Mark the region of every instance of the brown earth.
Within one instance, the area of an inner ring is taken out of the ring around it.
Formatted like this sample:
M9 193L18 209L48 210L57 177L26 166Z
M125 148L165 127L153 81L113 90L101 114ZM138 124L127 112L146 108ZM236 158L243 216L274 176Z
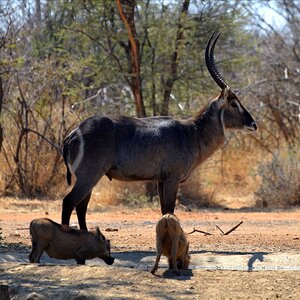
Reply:
M190 232L195 228L213 234L205 236L196 232L189 235L192 264L190 269L176 278L168 271L164 259L154 277L149 271L153 260L147 261L149 257L155 257L155 226L160 214L158 207L150 208L131 209L122 206L96 209L91 206L87 218L89 229L99 225L105 236L111 240L113 254L121 260L130 257L131 261L124 263L116 263L112 266L91 264L83 266L56 264L44 264L36 265L25 262L9 262L2 260L0 264L0 284L8 285L11 299L272 299L279 298L300 299L300 272L289 270L288 266L300 269L300 258L289 265L279 264L270 266L282 268L282 270L268 270L252 271L248 268L236 271L205 269L205 263L217 261L222 257L229 262L236 256L251 257L247 261L249 266L251 259L255 266L261 264L256 258L261 258L267 262L269 257L281 258L297 257L300 249L300 209L269 211L254 211L249 209L223 210L206 209L194 211L184 211L178 207L176 213L185 231ZM0 259L3 254L27 256L30 250L30 238L28 228L30 221L35 218L47 217L59 222L60 218L61 202L55 201L23 200L0 198L0 229L1 235ZM215 225L217 225L225 232L241 221L244 223L228 235L222 235ZM72 222L77 222L75 213L72 217ZM142 257L137 265L136 257Z

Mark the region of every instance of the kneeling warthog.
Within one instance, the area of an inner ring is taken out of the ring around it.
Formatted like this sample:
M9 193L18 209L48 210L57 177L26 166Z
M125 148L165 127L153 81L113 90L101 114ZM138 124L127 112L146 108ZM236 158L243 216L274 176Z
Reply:
M179 269L188 269L190 261L189 250L189 243L187 239L186 235L183 231L180 225L179 219L173 214L164 214L160 219L157 224L156 229L156 240L157 252L156 261L151 273L154 274L158 268L158 264L160 260L161 254L165 255L168 259L169 267L174 271L176 275L180 275Z
M110 241L106 239L97 226L94 233L82 230L73 229L66 225L61 225L47 218L33 219L30 224L30 233L32 241L32 249L28 259L32 263L39 263L44 250L51 258L62 259L75 259L78 264L85 264L85 259L92 259L97 257L103 259L107 265L113 264L114 260L110 252Z

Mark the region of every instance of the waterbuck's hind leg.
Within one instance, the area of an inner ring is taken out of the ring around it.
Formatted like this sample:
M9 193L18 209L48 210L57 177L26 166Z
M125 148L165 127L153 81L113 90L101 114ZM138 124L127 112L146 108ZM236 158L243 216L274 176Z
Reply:
M88 204L90 200L92 192L90 192L84 199L83 201L79 203L76 207L76 210L78 221L80 228L80 229L85 230L87 231L86 220L86 215Z
M176 198L179 182L177 181L165 181L161 183L159 183L158 187L161 205L161 211L163 215L169 213L174 213Z
M74 208L78 206L77 212L79 211L78 221L79 221L80 228L83 227L82 229L86 229L85 218L87 208L93 188L104 174L105 174L111 165L111 161L97 161L96 157L86 155L83 159L75 173L77 178L74 186L70 192L66 196L63 200L62 219L62 224L69 225L71 215Z
M80 226L85 226L86 228L85 221L85 216L87 205L89 201L89 198L93 188L100 179L106 172L96 173L100 171L96 169L94 173L91 171L94 169L90 169L90 171L82 174L77 174L77 179L75 184L71 191L67 194L63 200L62 215L62 224L69 225L70 218L73 210L75 207L79 206L79 210L80 216L78 219L80 223ZM80 206L80 202L87 201ZM93 176L88 177L88 174L93 174Z
M157 184L159 199L160 199L161 211L163 215L164 206L164 202L163 189L163 182L158 182Z

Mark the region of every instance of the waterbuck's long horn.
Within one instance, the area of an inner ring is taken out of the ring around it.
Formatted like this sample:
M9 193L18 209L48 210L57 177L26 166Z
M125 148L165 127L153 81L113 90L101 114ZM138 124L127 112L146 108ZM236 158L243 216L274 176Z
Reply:
M221 89L223 89L227 86L228 88L229 86L223 78L219 71L218 70L215 64L214 55L214 49L217 41L221 33L220 32L217 36L216 33L217 32L213 32L206 46L205 55L205 59L207 68L212 77ZM211 46L211 43L214 38L214 40Z

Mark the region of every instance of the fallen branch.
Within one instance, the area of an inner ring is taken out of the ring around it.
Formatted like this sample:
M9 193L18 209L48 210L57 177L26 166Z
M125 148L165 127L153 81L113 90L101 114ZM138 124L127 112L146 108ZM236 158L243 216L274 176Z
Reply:
M189 234L193 234L194 232L198 232L204 234L205 236L208 235L212 235L214 234L210 233L196 229L194 227L193 231L188 233Z
M223 230L217 225L216 224L216 228L220 230L223 236L224 235L225 235Z
M229 234L238 228L243 222L244 221L240 221L239 223L232 228L226 232L224 232L217 224L216 227L222 234L223 235L227 235ZM195 228L194 227L193 231L192 231L186 234L193 234L194 232L198 232L204 234L204 236L211 235L213 235L213 233L206 232L201 230L199 230Z
M241 222L240 222L231 229L225 233L222 234L227 235L229 234L233 231L237 229L243 222L242 220Z

